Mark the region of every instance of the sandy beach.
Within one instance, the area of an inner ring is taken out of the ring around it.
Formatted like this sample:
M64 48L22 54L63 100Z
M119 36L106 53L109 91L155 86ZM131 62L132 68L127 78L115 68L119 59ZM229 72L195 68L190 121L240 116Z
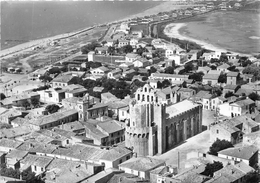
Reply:
M81 31L87 30L92 27L88 27L81 30L74 31L70 33L62 34L54 36L41 39L34 40L24 43L20 44L10 48L6 49L0 51L0 58L6 58L14 56L14 55L22 53L24 51L32 49L33 47L40 46L46 46L47 44L48 43L53 41L53 40L65 38L78 33L79 32L83 32ZM185 6L178 6L174 5L174 1L178 1L176 0L174 0L170 2L163 2L157 6L153 7L148 9L143 12L133 15L113 21L109 22L106 23L108 24L115 23L128 20L129 19L131 19L135 17L140 17L147 16L159 13L160 12L183 8Z
M225 52L223 53L229 52L233 52L231 53L237 54L241 56L252 56L249 54L239 53L237 52L229 51L223 48L220 48L216 46L201 40L196 39L189 37L185 35L181 35L180 33L180 29L185 26L186 26L186 23L171 23L167 25L164 30L164 34L168 36L169 37L176 38L182 40L184 40L197 43L199 45L203 48L214 51Z
M198 44L203 48L211 50L223 52L227 52L227 50L220 48L217 47L209 43L207 43L203 41L199 40L186 36L180 34L179 29L187 25L184 23L171 23L166 26L164 30L164 34L168 36L169 37L176 38L182 40L186 40L192 42L194 42Z
M165 2L164 2L159 5L148 9L143 12L127 17L129 18L127 19L131 18L142 17L151 15L161 13L159 12L164 12L184 8L192 6L193 5L178 5L174 4L174 1L179 1L177 0L173 0Z
M24 43L20 44L10 48L6 49L0 51L0 58L6 58L11 57L15 55L20 53L20 52L28 50L34 48L32 47L41 46L45 46L49 43L55 40L69 37L75 35L73 34L77 34L79 32L86 31L89 29L91 29L91 27L89 27L82 30L69 33L63 34L58 35L41 39L34 40Z

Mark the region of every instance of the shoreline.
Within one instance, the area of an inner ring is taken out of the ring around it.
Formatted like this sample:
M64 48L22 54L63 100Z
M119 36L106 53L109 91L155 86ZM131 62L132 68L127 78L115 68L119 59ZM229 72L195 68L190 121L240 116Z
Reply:
M176 38L180 40L185 40L191 42L193 42L201 46L202 48L214 51L225 52L223 53L229 52L240 55L241 56L252 56L252 54L238 53L240 52L231 51L223 48L219 48L219 47L210 43L204 42L206 41L196 39L188 36L187 35L183 35L180 33L180 29L186 26L188 24L184 23L171 23L167 25L166 26L163 31L163 33L167 36L171 38Z
M89 31L101 25L106 25L117 24L123 21L125 21L136 15L138 15L142 13L138 13L136 14L127 16L127 17L116 20L111 21L95 25L89 26L85 28L78 29L70 32L58 34L53 36L31 40L25 42L2 50L0 45L0 58L6 58L14 56L17 54L21 54L23 51L27 51L32 48L38 46L42 46L44 47L48 45L46 44L56 40L69 38ZM144 10L144 12L157 7L166 2L164 2L160 4L153 7L149 7Z
M137 17L147 16L158 13L163 11L167 11L169 8L174 9L179 9L183 7L184 6L177 6L172 4L173 2L178 0L172 0L174 1L167 2L163 2L158 5L152 7L148 7L142 12L127 16L127 17L116 20L91 26L73 31L72 32L64 33L48 37L32 40L7 48L3 50L2 51L0 46L0 58L4 59L5 58L11 57L22 53L23 51L27 51L34 47L38 46L42 46L45 47L47 43L54 41L58 39L64 39L75 36L88 31L89 30L91 30L100 25L105 25L118 24L121 22Z

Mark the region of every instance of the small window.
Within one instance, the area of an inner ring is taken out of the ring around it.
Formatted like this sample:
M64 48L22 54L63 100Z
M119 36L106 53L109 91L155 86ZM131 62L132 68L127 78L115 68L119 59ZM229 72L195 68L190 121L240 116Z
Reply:
M219 130L216 130L217 135L219 132Z
M122 159L120 159L119 162L120 165L122 163Z

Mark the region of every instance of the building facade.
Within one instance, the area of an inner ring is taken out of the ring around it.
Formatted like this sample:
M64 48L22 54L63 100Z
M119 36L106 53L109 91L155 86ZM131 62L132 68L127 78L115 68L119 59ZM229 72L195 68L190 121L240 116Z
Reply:
M138 156L145 156L149 155L152 156L156 154L162 154L173 147L187 139L201 132L202 128L202 106L191 101L185 100L176 104L167 106L167 104L159 102L157 96L150 96L154 89L147 84L141 90L137 90L135 99L132 100L129 107L130 116L130 120L126 123L126 131L125 135L126 147L132 148L134 153ZM140 92L143 95L140 98ZM147 100L143 100L144 97ZM145 91L146 93L142 92Z

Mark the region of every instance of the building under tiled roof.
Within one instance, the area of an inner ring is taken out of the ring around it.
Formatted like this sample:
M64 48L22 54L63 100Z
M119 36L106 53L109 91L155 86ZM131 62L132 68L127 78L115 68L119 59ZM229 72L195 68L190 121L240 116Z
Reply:
M1 138L3 139L0 139L0 147L4 147L13 148L15 149L20 146L23 142L15 140L5 138Z
M24 158L28 153L27 151L23 151L14 149L15 150L11 150L6 156L6 158L14 158L19 160Z
M64 111L60 112L57 112L49 115L43 116L40 117L29 121L30 124L36 125L38 126L51 123L67 117L68 116L75 114L79 113L78 112L77 110L73 109Z
M141 171L147 171L155 168L161 165L163 165L166 163L162 160L156 159L155 158L145 157L141 157L137 158L131 158L131 159L127 161L122 163L123 164L119 164L119 167L122 167L134 170Z
M239 73L237 72L228 72L227 75L227 77L237 77Z
M117 132L124 129L124 126L122 126L117 123L113 120L109 120L109 121L102 122L97 124L97 126L103 130L104 131L110 134L113 133Z
M238 147L230 148L223 150L219 151L218 154L220 154L234 157L243 159L248 160L257 152L258 152L258 149L254 146L241 146L243 147Z

